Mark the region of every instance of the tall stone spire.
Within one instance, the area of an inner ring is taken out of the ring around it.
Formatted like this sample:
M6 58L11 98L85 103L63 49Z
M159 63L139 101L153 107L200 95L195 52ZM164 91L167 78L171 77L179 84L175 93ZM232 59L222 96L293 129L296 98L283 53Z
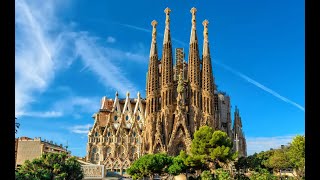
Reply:
M152 56L157 56L157 50L156 35L157 32L156 29L157 24L158 24L156 20L154 20L151 22L152 28L153 26L152 35L152 39L150 51L150 57L149 55L150 59Z
M197 42L196 27L196 19L195 15L197 11L197 10L194 6L190 11L192 15L192 22L191 20L192 24L191 33L190 40L190 44L193 42Z
M164 36L163 44L170 42L171 42L170 29L170 17L169 15L171 11L172 10L167 7L164 11L166 15L165 27L165 31Z
M161 120L158 124L164 127L166 123L170 125L166 128L161 130L163 131L164 137L163 141L165 145L163 146L166 146L168 142L168 138L172 130L173 118L173 111L174 111L172 107L174 101L173 98L174 89L173 78L173 68L172 49L172 45L170 33L170 19L169 15L171 11L168 7L164 10L165 15L166 13L165 28L162 54L161 63L161 93L160 91L161 97L161 115L160 113Z
M204 28L203 34L204 38L203 46L202 61L202 108L203 116L202 125L208 125L214 128L217 123L214 120L214 81L212 71L211 59L210 54L209 48L208 31L208 24L209 24L208 20L204 20L202 24L203 24Z
M173 89L173 72L172 51L172 45L171 41L169 23L170 23L169 14L172 11L168 8L167 7L164 11L166 15L166 24L164 36L163 47L161 65L161 90L162 108L172 105L173 101L172 99Z
M156 111L158 107L158 92L159 82L158 63L157 45L156 42L156 31L157 21L153 20L151 24L153 28L152 33L152 39L150 51L149 64L148 74L147 89L147 114L152 113Z
M148 76L147 81L147 90L146 95L147 93L146 104L146 126L150 128L145 129L146 136L145 134L144 138L144 150L148 152L148 151L151 152L154 141L154 136L153 136L156 131L155 123L156 123L157 116L157 112L159 108L159 70L158 68L159 64L157 51L156 36L156 31L157 21L153 20L151 24L153 28L152 33L152 39L150 51L148 74L146 75Z
M196 17L195 19L196 8L193 7L190 11L192 15L192 24L190 40L189 52L188 61L188 79L190 87L189 90L189 99L190 113L189 111L190 117L190 126L193 132L199 128L200 124L199 120L200 118L200 110L201 106L200 102L201 98L201 88L200 90L201 85L200 62L198 46L196 31Z
M239 157L246 156L247 154L246 141L245 136L243 132L242 125L242 121L240 115L239 110L236 105L234 115L233 137L234 138L239 140L238 145L238 147L235 147L234 146L234 150L238 150L236 149L238 148L239 156Z
M206 56L210 57L209 42L208 35L208 27L209 21L206 19L205 19L202 24L203 24L204 28L203 34L204 38L203 49L203 55L201 56L206 57L208 57ZM211 62L210 63L211 65Z

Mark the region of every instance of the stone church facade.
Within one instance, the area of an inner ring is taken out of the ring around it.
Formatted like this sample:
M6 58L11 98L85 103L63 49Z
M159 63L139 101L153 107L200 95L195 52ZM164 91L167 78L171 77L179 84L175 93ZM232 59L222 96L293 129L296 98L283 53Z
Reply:
M224 130L234 142L234 150L239 152L240 156L246 156L246 140L242 128L241 118L237 107L235 114L234 125L232 129L230 97L225 93L217 91L213 75L209 44L208 31L208 20L203 20L203 45L202 55L200 56L199 46L196 28L196 7L190 10L192 16L191 23L191 30L188 59L188 62L185 61L183 48L175 48L175 64L173 61L172 42L170 32L170 9L166 7L165 12L166 16L162 50L162 57L158 57L158 51L156 38L157 32L157 21L152 21L152 37L150 50L149 63L146 81L146 97L145 99L138 93L136 98L131 98L129 93L126 94L126 98L119 98L117 92L114 99L102 98L100 110L93 115L94 123L88 134L87 154L86 161L91 163L105 165L107 171L118 172L124 173L132 162L144 154L151 153L165 152L171 155L178 155L181 150L190 151L191 144L194 132L199 129L200 126L207 125L217 130Z

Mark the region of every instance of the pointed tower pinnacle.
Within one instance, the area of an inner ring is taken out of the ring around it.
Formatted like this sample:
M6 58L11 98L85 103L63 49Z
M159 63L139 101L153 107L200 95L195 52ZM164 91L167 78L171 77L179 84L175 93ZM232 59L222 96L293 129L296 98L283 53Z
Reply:
M202 124L206 124L212 127L214 127L218 126L218 122L214 122L214 81L213 77L211 61L209 48L208 33L208 24L209 24L208 20L204 20L202 24L203 24L204 28L203 34L204 38L203 44L202 65L202 84L201 82L202 88L202 111L204 115L203 121Z
M192 129L192 133L196 131L200 126L201 97L201 77L200 62L198 44L196 32L196 21L195 14L197 10L193 7L190 11L192 15L192 25L190 39L189 51L188 58L188 79L190 88L189 89L189 93L190 119L191 123L190 124L190 128Z
M157 21L153 20L151 23L152 27L153 27L152 32L152 40L151 44L149 61L147 79L146 101L145 114L146 117L145 122L146 127L148 127L145 132L144 139L143 138L144 144L144 151L149 152L151 153L154 140L153 133L154 135L156 131L155 126L157 114L159 103L159 68L158 70L159 64L157 51L156 36L156 29ZM138 96L139 98L140 94L139 92Z
M166 15L166 19L165 24L166 24L165 26L165 30L163 44L167 43L167 42L171 41L170 32L170 19L169 15L171 11L172 10L167 7L164 11Z
M206 19L205 19L202 24L203 24L204 28L203 34L204 38L203 51L203 57L208 56L210 56L209 46L208 33L208 27L209 21Z
M192 25L190 40L190 44L193 42L197 41L196 30L196 15L195 17L197 10L194 6L190 11L192 15L192 21L191 19Z
M152 39L150 51L150 56L148 57L151 57L157 54L156 41L156 32L157 34L156 29L157 24L158 24L156 20L154 20L151 22L152 28L153 26L152 35Z
M172 51L172 47L170 33L169 24L170 20L169 17L169 13L172 11L167 7L164 11L166 15L166 25L164 35L161 63L161 96L162 104L161 102L162 107L169 106L173 103L172 99L173 87L173 70Z
M156 30L157 22L158 21L154 20L151 22L152 28L153 26L152 33L152 39L150 51L149 63L148 72L147 77L148 75L147 84L147 93L146 91L147 97L147 105L149 105L149 107L147 107L147 112L154 112L153 109L157 107L157 102L156 102L158 91L159 84L158 63L157 45L156 42ZM150 101L150 102L148 101L149 99Z

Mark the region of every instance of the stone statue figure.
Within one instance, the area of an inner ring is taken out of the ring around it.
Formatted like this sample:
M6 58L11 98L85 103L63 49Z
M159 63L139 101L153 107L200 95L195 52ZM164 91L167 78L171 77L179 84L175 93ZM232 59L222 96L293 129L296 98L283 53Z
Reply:
M184 82L182 72L181 70L180 73L178 77L178 81L177 92L178 93L177 100L177 106L178 104L177 108L182 108L182 107L184 104L183 95L185 87L184 86Z
M178 77L178 84L177 89L178 95L183 93L184 91L184 82L182 72L181 70L180 73Z

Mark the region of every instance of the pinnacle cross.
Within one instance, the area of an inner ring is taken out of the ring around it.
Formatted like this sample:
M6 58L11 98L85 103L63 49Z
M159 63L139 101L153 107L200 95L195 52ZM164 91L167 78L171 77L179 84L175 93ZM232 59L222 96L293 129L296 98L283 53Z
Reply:
M153 20L151 23L151 24L153 28L157 28L156 27L158 23L156 20Z
M194 16L197 10L194 6L190 11L192 14Z
M152 35L152 40L155 41L156 41L156 28L157 24L158 24L156 20L154 20L151 22L152 28L153 26Z
M202 24L203 24L204 27L207 28L209 23L210 22L206 19L205 19Z
M203 34L204 36L204 40L208 41L208 27L209 21L206 19L205 19L202 24L203 24L204 28Z
M166 15L170 15L169 14L171 11L171 9L167 7L164 11L166 14Z
M170 20L169 15L171 11L171 9L167 7L164 11L166 15L166 28L169 28L169 24Z
M195 14L197 10L194 6L190 11L192 15L192 26L195 27L196 19L195 18Z

